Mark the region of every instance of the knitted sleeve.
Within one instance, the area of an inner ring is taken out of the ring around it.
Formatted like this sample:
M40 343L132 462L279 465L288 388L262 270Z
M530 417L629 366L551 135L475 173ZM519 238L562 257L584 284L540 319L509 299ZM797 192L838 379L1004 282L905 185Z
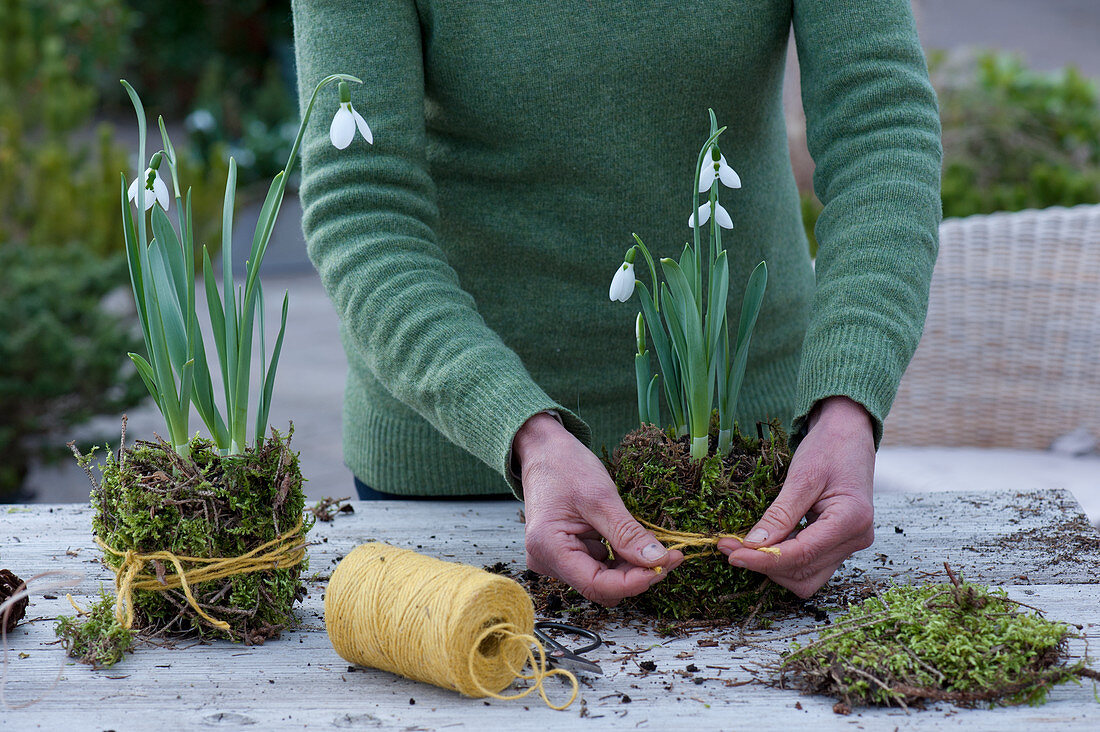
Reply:
M346 0L294 0L293 9L300 99L304 105L318 80L333 72L351 73L365 82L352 87L352 104L366 119L374 135L373 147L359 138L346 150L335 150L328 137L329 118L315 113L303 141L303 224L310 256L342 320L346 341L363 355L374 376L398 399L411 407L453 442L494 468L516 488L507 463L513 437L528 417L551 408L560 414L566 427L587 445L589 428L568 410L556 403L534 382L516 354L484 323L471 296L462 288L435 236L438 211L426 154L424 78L420 26L414 0L384 0L368 3Z
M939 180L942 153L938 112L908 0L795 0L793 21L800 66L809 150L816 164L814 187L824 206L815 230L819 245L816 267L817 286L799 372L794 431L797 435L816 401L843 394L864 405L873 417L876 446L903 373L919 341L927 306L929 286L938 245L938 226L941 215Z

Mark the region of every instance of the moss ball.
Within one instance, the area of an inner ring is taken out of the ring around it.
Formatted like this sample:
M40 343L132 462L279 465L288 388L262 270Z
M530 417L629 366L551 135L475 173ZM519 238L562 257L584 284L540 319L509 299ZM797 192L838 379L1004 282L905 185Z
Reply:
M770 435L759 439L748 438L735 430L730 452L723 456L716 455L717 429L712 425L710 452L702 461L692 461L688 437L677 438L650 424L626 435L608 462L608 469L630 513L664 529L709 535L743 533L753 526L780 492L791 459L786 437L777 424L770 424ZM753 611L766 609L790 595L754 572L730 566L723 555L712 549L688 549L688 559L665 580L627 603L645 613L671 619L718 618L740 618Z

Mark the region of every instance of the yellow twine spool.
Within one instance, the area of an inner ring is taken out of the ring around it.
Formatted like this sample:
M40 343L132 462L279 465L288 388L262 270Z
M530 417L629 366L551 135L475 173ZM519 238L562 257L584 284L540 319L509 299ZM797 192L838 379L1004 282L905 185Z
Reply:
M474 697L520 699L537 690L549 707L566 709L578 695L578 680L566 670L547 670L545 652L533 635L534 611L530 597L517 582L466 564L447 562L381 543L370 543L357 547L338 564L327 587L324 603L326 629L336 652L350 663L377 668ZM546 677L562 674L572 682L572 695L564 705L551 704L543 687ZM508 696L499 694L518 677L533 682L528 688ZM532 671L524 674L524 664L530 664Z

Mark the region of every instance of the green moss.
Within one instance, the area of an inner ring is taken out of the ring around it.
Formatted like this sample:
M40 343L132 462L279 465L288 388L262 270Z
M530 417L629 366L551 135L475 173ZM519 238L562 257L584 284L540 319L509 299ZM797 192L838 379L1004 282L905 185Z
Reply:
M122 659L125 653L131 652L134 644L134 632L122 627L115 617L115 599L101 588L99 600L92 607L86 619L60 617L55 626L55 632L69 656L96 668L110 667Z
M692 462L687 438L676 439L653 426L645 426L625 436L607 466L629 511L634 515L662 528L703 534L740 533L753 526L780 491L790 459L786 438L778 424L771 424L769 437L763 440L746 437L735 431L732 450L725 458L714 455L717 439L716 426L712 425L711 454L702 461ZM644 612L673 619L730 617L739 618L755 610L765 609L786 598L787 593L751 571L730 566L724 556L712 549L687 549L695 554L667 578L628 603Z
M272 429L272 438L238 456L220 456L210 442L196 437L190 444L190 458L182 458L166 443L138 442L118 456L109 452L99 469L103 477L92 493L94 534L117 551L132 550L143 553L167 550L179 556L232 557L244 554L294 528L302 517L305 502L297 453L290 451L289 440ZM216 629L194 611L180 590L134 592L135 627L149 633L168 632L227 638L248 643L261 643L296 622L291 607L305 595L300 576L309 567L305 560L301 565L234 576L191 585L192 593L209 615L230 625L228 632ZM104 559L113 569L121 566L122 558L107 552ZM311 520L302 526L301 537L313 526ZM167 575L175 572L169 563L162 568Z
M1037 612L1023 612L1020 605L1008 599L1005 591L958 581L952 576L953 584L897 587L853 606L809 645L792 644L781 665L782 672L793 674L797 684L812 691L836 696L846 704L906 705L925 700L951 701L962 704L1042 702L1053 685L1075 678L1077 667L1062 665L1070 632L1067 625L1046 620Z

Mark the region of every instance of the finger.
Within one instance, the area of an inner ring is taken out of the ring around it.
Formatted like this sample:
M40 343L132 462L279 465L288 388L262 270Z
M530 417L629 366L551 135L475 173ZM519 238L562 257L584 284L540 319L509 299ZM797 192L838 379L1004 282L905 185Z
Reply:
M775 545L778 554L762 552L748 547L735 546L728 554L732 564L735 557L739 564L755 571L790 572L800 568L815 569L832 564L838 557L841 561L853 552L868 547L873 539L873 509L860 502L846 502L827 506L818 520L808 525L793 536Z
M584 518L609 542L616 557L622 558L637 566L644 567L667 566L669 562L669 551L629 513L617 494L612 494L585 508Z
M803 472L792 471L779 495L768 508L762 517L745 537L744 544L751 547L775 545L787 538L796 528L801 520L814 505L819 497L821 481ZM719 545L734 549L733 540L727 540Z
M869 524L865 526L855 511L836 511L830 516L827 511L821 519L805 528L794 537L775 546L779 551L778 555L740 547L727 553L730 564L765 574L778 583L806 598L823 585L849 555L871 545L873 538L873 528Z
M614 606L624 598L640 594L665 577L667 572L656 572L651 568L634 566L625 560L617 560L614 567L609 567L593 558L578 545L563 553L553 570L554 576L570 585L588 599L607 606Z

